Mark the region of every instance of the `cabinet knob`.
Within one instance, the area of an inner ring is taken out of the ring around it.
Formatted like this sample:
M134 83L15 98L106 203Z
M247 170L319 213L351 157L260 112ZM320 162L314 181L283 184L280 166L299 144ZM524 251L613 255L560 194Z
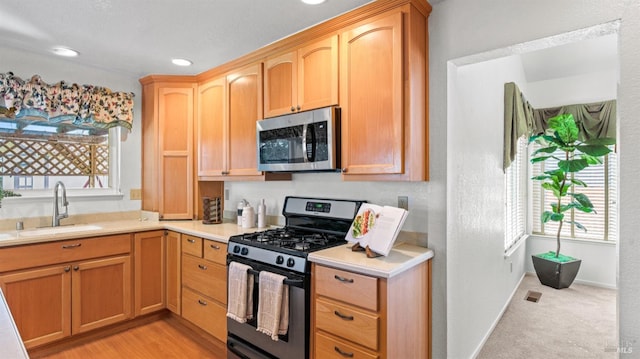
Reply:
M64 272L69 272L71 268L69 267L71 266L67 266L65 267L64 268Z
M346 173L348 169L345 167L346 168L342 168L341 171L342 173Z
M297 111L300 111L301 110L301 106L299 105L297 105L296 109L297 107Z
M77 265L73 267L74 272L75 271L78 271L79 269L79 265L78 267Z
M290 112L295 112L295 107L292 106L290 110L292 111Z

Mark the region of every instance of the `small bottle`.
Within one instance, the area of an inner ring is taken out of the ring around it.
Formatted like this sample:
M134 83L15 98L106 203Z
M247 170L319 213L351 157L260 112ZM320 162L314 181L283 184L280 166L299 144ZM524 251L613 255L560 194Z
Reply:
M248 204L246 200L244 199L243 199L238 203L237 210L237 224L238 226L242 226L243 211L244 207Z
M253 208L248 204L243 208L242 217L242 228L251 228L255 227L255 212Z
M257 212L258 220L258 228L262 228L266 227L266 208L265 201L263 198L258 206Z

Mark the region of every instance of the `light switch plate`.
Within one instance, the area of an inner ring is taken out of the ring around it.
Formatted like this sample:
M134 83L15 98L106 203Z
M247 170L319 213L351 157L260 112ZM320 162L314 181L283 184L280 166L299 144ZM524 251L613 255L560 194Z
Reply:
M142 195L141 190L142 189L131 189L130 192L130 199L133 200L141 200Z

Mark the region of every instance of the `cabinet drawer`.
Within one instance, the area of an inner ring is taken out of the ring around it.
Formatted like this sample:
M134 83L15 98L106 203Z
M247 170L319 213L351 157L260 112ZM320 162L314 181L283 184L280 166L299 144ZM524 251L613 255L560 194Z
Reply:
M315 358L338 359L350 358L357 359L376 359L380 357L376 354L370 353L356 345L325 334L318 332L315 335Z
M204 258L210 261L212 261L222 265L226 265L227 244L219 242L208 240L204 240Z
M379 316L373 313L369 313L348 305L342 305L330 300L321 299L317 299L315 308L316 328L336 335L373 350L378 350L378 336Z
M203 259L194 257L189 255L183 254L182 259L182 283L183 285L212 298L224 304L227 302L227 286L226 267Z
M337 269L316 265L314 274L317 294L352 304L374 311L378 311L378 279L376 278Z
M209 298L187 288L182 291L182 316L199 327L212 335L221 341L226 342L227 331L226 318L226 307L219 304Z
M201 238L183 234L182 237L182 244L181 242L182 253L192 254L193 256L202 257L203 253L203 239Z
M10 271L14 270L68 262L127 253L131 252L131 234L116 235L50 242L4 248L0 249L0 272Z

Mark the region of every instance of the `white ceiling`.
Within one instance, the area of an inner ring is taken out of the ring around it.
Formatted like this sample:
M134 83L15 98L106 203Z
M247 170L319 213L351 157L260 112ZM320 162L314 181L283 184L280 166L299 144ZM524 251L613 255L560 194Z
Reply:
M301 30L372 1L370 0L329 0L319 5L306 5L297 0L14 0L0 2L0 47L6 47L49 56L55 56L50 51L53 46L66 46L81 52L79 57L69 59L69 63L78 63L138 77L150 74L197 74L222 64ZM193 65L187 68L174 66L170 60L177 57L186 58L193 61Z

